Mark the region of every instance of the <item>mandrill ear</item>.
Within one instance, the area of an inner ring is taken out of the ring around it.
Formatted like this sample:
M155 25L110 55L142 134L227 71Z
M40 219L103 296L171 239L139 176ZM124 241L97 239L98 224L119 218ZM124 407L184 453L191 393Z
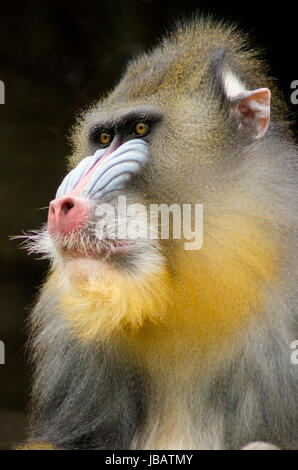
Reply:
M223 83L225 95L230 103L230 109L232 114L234 115L238 122L238 128L244 128L247 132L250 140L257 140L264 136L268 128L270 117L270 103L271 93L268 88L262 88L251 91L247 90L242 82L230 70L226 70L223 75Z

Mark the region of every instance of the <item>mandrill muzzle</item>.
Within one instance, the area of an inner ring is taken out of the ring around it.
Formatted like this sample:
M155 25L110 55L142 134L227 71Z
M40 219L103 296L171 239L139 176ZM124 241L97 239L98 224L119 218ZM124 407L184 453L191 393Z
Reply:
M122 190L135 174L140 173L145 166L149 156L148 144L144 140L138 139L133 139L125 143L112 152L109 148L105 150L97 150L94 155L85 158L71 171L66 176L57 190L56 197L50 204L48 216L48 229L51 235L63 235L75 232L82 228L86 223L90 216L91 200L98 200L107 195Z

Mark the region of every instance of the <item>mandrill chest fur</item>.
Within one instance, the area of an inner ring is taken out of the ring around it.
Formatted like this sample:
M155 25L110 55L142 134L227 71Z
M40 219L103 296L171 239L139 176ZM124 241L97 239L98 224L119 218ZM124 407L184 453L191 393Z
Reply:
M298 443L297 369L290 360L290 345L298 336L297 317L297 150L286 121L286 109L273 80L265 74L262 61L236 29L211 20L197 19L189 24L182 25L157 48L131 62L118 86L104 99L83 115L73 136L74 151L70 159L70 170L63 180L50 204L47 227L29 238L29 248L50 258L50 272L31 317L32 332L31 345L35 368L33 381L30 446L69 449L237 449L260 440L265 447L296 448Z

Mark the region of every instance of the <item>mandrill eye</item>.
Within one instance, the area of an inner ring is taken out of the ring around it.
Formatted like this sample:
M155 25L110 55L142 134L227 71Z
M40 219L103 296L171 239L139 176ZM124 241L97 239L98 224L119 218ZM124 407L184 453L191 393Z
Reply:
M148 124L149 123L143 122L138 122L134 127L134 134L137 136L142 136L146 135L149 132L150 128Z
M102 146L106 146L111 143L112 137L112 135L110 133L106 132L102 132L100 135L99 139Z

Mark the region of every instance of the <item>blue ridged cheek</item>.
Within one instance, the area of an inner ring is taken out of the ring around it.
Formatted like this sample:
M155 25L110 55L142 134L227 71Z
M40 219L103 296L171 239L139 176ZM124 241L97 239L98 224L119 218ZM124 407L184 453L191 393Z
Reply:
M148 144L141 139L134 139L125 143L113 152L103 159L102 163L96 168L91 177L82 191L81 196L93 199L98 199L110 192L123 189L126 183L135 175L141 172L147 162L149 155L149 151ZM85 158L71 171L66 175L58 189L56 195L56 199L72 191L86 174L94 167L103 156L106 150L97 150L93 156L89 156Z

